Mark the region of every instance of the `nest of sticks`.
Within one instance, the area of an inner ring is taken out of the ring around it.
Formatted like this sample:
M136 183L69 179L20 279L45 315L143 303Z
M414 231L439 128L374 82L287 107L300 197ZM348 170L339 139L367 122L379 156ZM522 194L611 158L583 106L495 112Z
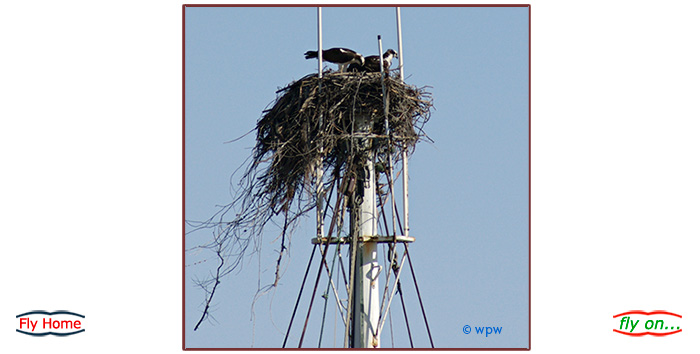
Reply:
M371 157L375 162L375 171L381 171L390 157L396 162L404 151L410 156L418 140L428 139L422 128L429 119L432 106L432 97L425 87L419 88L402 83L395 74L388 74L383 81L380 73L342 73L326 71L320 80L316 74L308 75L277 91L277 98L257 123L257 139L250 163L238 185L234 200L222 208L208 220L200 222L188 221L189 233L204 229L212 230L213 241L197 247L212 250L219 260L219 264L209 277L196 281L205 292L204 311L194 330L209 316L210 305L220 279L230 273L241 264L250 247L256 252L260 251L264 226L271 221L282 230L277 238L280 243L273 282L259 289L256 298L276 286L281 275L282 258L291 244L289 234L301 217L316 206L314 195L318 181L326 192L338 185L337 193L364 189L340 185L342 176L356 176L355 183L362 183L365 161ZM314 172L320 166L324 172L320 182ZM326 206L330 204L331 193L327 193ZM385 97L389 97L385 114ZM355 200L365 197L354 194ZM384 175L389 176L385 168Z
M312 186L313 172L320 160L325 171L333 171L333 175L354 169L370 151L378 162L387 161L388 154L392 154L393 162L404 150L411 154L417 142L427 137L423 131L424 124L429 120L432 103L432 97L425 87L419 88L402 83L395 74L386 76L384 82L388 102L386 114L380 73L347 73L327 72L320 80L316 74L311 74L277 91L278 96L272 107L263 112L263 117L257 122L257 142L253 156L253 165L269 162L264 172L259 176L261 191L268 199L269 205L276 213L287 209L304 187ZM360 144L354 143L360 135L366 137L371 143Z

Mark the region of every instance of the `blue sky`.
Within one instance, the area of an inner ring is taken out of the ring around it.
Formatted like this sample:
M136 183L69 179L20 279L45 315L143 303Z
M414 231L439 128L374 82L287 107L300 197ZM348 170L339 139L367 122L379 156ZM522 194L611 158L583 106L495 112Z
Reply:
M435 109L425 129L434 143L420 143L410 161L411 233L417 240L410 248L436 347L526 347L528 343L528 8L406 8L402 9L406 83L431 87ZM232 173L247 158L254 143L254 135L226 144L253 129L264 108L275 98L275 90L315 70L317 63L303 58L303 53L316 47L316 8L186 8L186 211L188 220L204 220L216 212L217 206L231 202L229 183L241 177ZM214 322L206 323L193 333L203 295L193 284L186 284L186 340L189 347L280 347L311 248L311 229L303 225L292 238L292 250L282 282L273 295L264 297L255 304L255 321L251 322L251 306L260 271L263 284L272 280L276 229L262 242L260 255L249 257L239 271L225 278L215 300ZM368 55L377 53L376 36L381 33L384 47L397 49L395 8L323 8L323 47L346 46ZM430 346L407 271L403 278L415 346ZM202 275L214 269L212 254L191 251L188 255L187 279ZM409 346L398 301L393 308L395 346ZM503 334L488 337L462 334L462 326L503 326ZM305 346L317 345L320 313L313 313ZM202 243L212 235L208 231L187 236L187 248ZM331 326L326 327L323 346L332 346ZM294 327L289 341L296 345L301 328ZM384 331L383 346L390 347L389 330ZM303 322L303 316L297 315L296 324ZM301 302L302 310L308 306L307 300Z

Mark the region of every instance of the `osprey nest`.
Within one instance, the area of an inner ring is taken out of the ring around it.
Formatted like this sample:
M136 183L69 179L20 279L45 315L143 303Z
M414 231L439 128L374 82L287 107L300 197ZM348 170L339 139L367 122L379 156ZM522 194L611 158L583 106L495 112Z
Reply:
M321 80L316 74L311 74L277 91L278 96L272 107L263 112L263 117L257 122L257 142L253 156L253 166L268 162L267 168L259 177L261 183L259 193L265 194L272 210L276 213L287 209L303 187L312 187L313 171L318 162L322 160L324 171L331 171L333 176L338 176L361 165L370 150L376 161L381 164L391 153L394 162L405 151L412 153L417 142L423 138L427 138L422 129L429 118L433 100L425 87L419 88L401 83L397 74L387 75L384 81L388 102L388 135L386 127L381 77L379 72L343 73L327 71ZM371 143L358 144L358 136L368 137ZM365 124L364 131L357 132L362 120Z
M401 83L396 74L388 75L384 81L388 101L386 119L381 76L379 72L343 73L327 71L321 80L315 74L309 75L277 91L277 98L257 123L257 141L248 166L236 189L234 200L206 221L186 221L191 228L187 234L208 228L212 231L213 241L195 248L210 250L216 254L219 264L209 277L195 281L205 292L204 310L195 330L209 314L211 302L220 279L241 265L245 255L261 250L264 226L270 221L281 229L278 239L280 244L272 283L259 289L255 299L277 285L282 272L282 259L291 244L288 234L298 223L300 217L315 207L314 193L316 184L314 172L321 162L324 173L322 183L325 191L330 191L337 185L337 192L352 195L351 191L364 189L341 184L342 176L364 176L364 162L371 157L375 162L375 171L389 177L388 169L384 168L390 155L395 162L403 152L412 153L417 142L427 138L422 129L430 116L432 98L425 88L419 88Z

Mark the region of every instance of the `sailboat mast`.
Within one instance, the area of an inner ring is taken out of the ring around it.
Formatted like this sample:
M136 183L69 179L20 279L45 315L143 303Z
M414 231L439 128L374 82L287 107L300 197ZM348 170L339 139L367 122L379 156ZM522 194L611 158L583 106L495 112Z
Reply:
M365 158L363 171L359 172L358 187L355 193L362 193L361 203L353 203L351 210L351 236L357 240L357 248L355 254L355 260L351 330L352 336L352 348L376 348L380 346L379 333L375 334L378 327L380 311L378 281L380 270L377 248L377 243L374 236L377 236L377 224L378 214L376 200L376 187L373 157L370 152ZM369 134L371 130L371 121L369 116L365 115L357 118L357 135ZM370 138L357 138L360 147L369 151ZM352 198L356 201L361 198Z

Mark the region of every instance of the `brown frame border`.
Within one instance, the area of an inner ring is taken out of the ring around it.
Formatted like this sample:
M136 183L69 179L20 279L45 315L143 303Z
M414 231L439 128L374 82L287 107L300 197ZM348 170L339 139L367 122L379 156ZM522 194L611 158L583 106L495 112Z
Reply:
M528 13L528 348L379 348L375 349L331 348L186 348L185 343L185 251L185 122L185 17L186 7L316 7L320 4L182 4L182 177L182 264L181 268L182 278L182 303L181 316L182 328L182 351L267 351L271 350L290 351L325 351L368 350L393 351L502 351L531 351L532 320L531 309L532 304L531 269L531 92L531 4L436 4L432 5L420 4L326 4L322 7L528 7Z

